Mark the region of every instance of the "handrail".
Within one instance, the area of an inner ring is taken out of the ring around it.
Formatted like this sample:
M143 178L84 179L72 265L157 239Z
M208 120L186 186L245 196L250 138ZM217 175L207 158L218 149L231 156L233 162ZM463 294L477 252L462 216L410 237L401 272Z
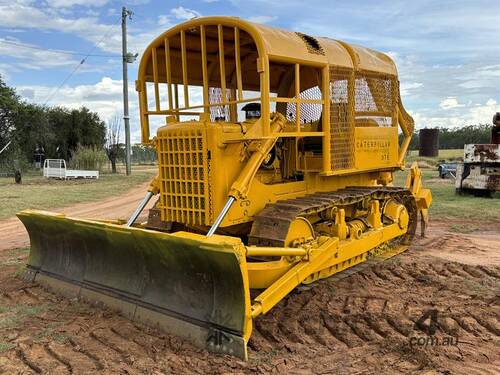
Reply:
M414 129L414 121L412 117L407 113L403 106L399 92L398 93L398 123L403 133L404 139L401 145L399 150L398 161L399 166L402 167L404 166L404 159L408 150L413 135Z

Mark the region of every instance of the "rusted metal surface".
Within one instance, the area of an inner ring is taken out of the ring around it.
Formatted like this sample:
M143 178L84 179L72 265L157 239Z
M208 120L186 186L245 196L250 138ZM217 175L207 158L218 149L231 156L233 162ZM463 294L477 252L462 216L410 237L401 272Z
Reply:
M469 192L473 193L483 191L489 194L495 191L500 191L500 162L494 163L488 162L490 163L471 163L459 164L457 169L456 188L458 193L464 193Z
M493 119L493 123L494 125L491 130L491 139L490 143L493 144L500 144L500 112L498 112L494 115Z
M500 191L500 144L466 144L464 147L464 163L458 165L455 186L458 193L464 193L469 192L478 195L490 195L495 191Z
M316 193L299 198L281 201L266 206L255 219L249 238L250 244L264 246L275 246L280 247L285 246L285 239L292 221L299 216L306 217L315 214L320 214L325 211L334 207L340 207L360 203L366 199L372 199L385 200L390 198L394 198L403 203L406 207L410 216L410 222L407 234L405 240L409 240L414 236L417 223L417 209L414 197L408 189L396 187L348 187L332 192Z
M439 150L439 129L435 128L436 129L421 129L419 132L419 156L434 157L438 156Z
M170 232L172 228L172 223L170 222L166 222L161 220L161 211L157 206L158 201L154 207L149 210L148 217L146 224L146 228L149 229L157 230L165 232Z
M464 163L496 163L500 162L500 145L492 144L466 144L464 147Z

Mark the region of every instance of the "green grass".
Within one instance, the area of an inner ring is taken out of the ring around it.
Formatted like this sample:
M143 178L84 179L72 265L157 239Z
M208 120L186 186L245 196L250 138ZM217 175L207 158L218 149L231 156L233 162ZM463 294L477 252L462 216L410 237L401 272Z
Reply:
M36 305L19 304L13 305L5 306L0 314L0 329L10 329L16 327L29 317L37 315L46 310L46 307L42 305Z
M454 149L450 150L440 150L438 157L422 157L418 156L418 151L411 151L406 158L406 164L408 165L417 160L422 171L424 183L424 187L432 189L433 201L430 210L431 218L435 218L440 220L453 219L459 219L468 222L476 221L483 223L489 220L500 221L500 192L498 192L491 198L475 197L471 195L457 195L455 192L455 179L440 179L437 170L437 165L441 162L447 162L460 160L463 156L463 149ZM454 223L450 225L450 230L455 232L466 233L470 233L481 229L483 225L467 225ZM405 183L407 171L395 173L395 180L394 184L400 186Z
M38 332L32 337L35 342L39 342L48 339L61 343L66 342L69 336L62 333L58 332L58 330L63 324L59 322L53 322L47 324L42 330Z
M490 221L500 222L500 192L497 192L493 198L476 197L468 195L457 195L455 192L454 179L439 179L437 170L432 170L422 170L424 187L431 189L433 200L430 210L431 221L433 218L441 220L452 219L458 219L466 221L479 221L483 223ZM395 178L394 185L399 186L404 185L408 171L395 173ZM466 228L457 227L453 223L451 230L463 232L463 230L468 231L472 230L471 226Z
M17 212L25 208L44 209L55 209L76 203L96 201L128 190L151 179L157 171L156 166L134 166L133 174L128 177L121 174L103 174L99 180L79 180L71 181L49 180L45 179L39 175L23 175L23 185L16 185L11 178L0 178L0 219L12 216ZM433 218L445 220L449 218L453 219L482 220L491 220L500 221L500 205L499 192L494 199L469 196L460 196L455 194L454 181L450 179L444 180L439 178L434 166L441 160L451 160L461 157L463 150L440 150L439 156L435 158L424 158L418 157L418 151L412 151L407 158L407 163L414 161L423 161L429 165L429 169L423 169L424 186L431 189L433 196L433 201L430 212ZM408 171L395 173L395 185L404 185ZM468 228L455 227L450 229L461 233Z
M406 162L410 164L415 161L420 162L424 162L431 166L435 166L441 162L447 162L460 160L463 156L463 149L451 149L449 150L439 150L439 155L436 157L422 157L418 155L418 150L409 151L406 158Z
M0 353L6 352L7 351L13 348L14 348L15 345L14 344L2 342L0 340Z
M468 223L466 224L452 224L448 226L448 230L455 233L460 233L465 234L472 233L481 229L481 225L475 225Z
M43 178L40 174L23 174L23 182L19 185L14 183L13 178L0 178L0 220L13 216L19 211L25 209L43 209L50 210L78 203L95 201L106 198L131 189L147 181L151 180L157 171L155 166L141 166L133 169L131 177L120 174L102 174L98 180L60 180Z
M29 253L29 248L15 248L13 249L9 249L5 250L0 253L0 266L10 266L14 265L18 267L18 271L15 273L17 277L17 272L21 272L21 267L23 271L24 269L25 260Z

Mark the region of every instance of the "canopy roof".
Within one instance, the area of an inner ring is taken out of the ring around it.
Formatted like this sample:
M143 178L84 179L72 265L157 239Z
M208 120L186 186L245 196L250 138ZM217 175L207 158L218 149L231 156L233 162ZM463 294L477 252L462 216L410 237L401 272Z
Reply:
M230 75L234 68L234 28L240 29L242 72L250 86L243 84L247 90L255 86L257 90L258 74L257 60L281 63L299 63L303 65L319 66L330 65L397 76L396 66L389 56L371 49L324 37L316 37L254 23L234 17L199 17L180 24L168 30L155 39L147 48L142 57L138 74L151 82L153 75L153 57L152 50L155 49L159 82L166 82L165 41L167 39L171 50L171 83L182 83L181 50L181 30L184 34L186 50L187 72L189 84L198 85L202 84L202 68L200 34L200 25L205 27L207 61L209 68L210 81L220 81L219 69L215 67L219 62L218 24L223 27L224 51L226 58L226 74ZM214 66L210 73L210 63ZM228 87L232 86L229 78Z

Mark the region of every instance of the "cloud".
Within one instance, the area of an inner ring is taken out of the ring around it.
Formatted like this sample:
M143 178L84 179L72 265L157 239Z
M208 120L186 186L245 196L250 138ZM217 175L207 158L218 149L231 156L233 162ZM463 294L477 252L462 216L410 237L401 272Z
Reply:
M12 72L19 71L19 68L38 70L44 69L55 68L73 67L77 65L80 59L77 57L59 52L57 52L35 49L39 47L32 44L24 43L15 38L0 38L0 56L5 56L8 62L4 68L4 70Z
M78 5L78 6L93 7L100 7L104 5L110 1L108 0L46 0L46 2L49 7L58 8L69 8Z
M143 7L129 24L129 51L141 53L149 42L174 23L210 13L223 5L229 4L226 12L255 22L276 24L284 28L343 40L387 52L395 61L398 69L401 93L406 108L415 115L417 126L433 125L456 126L477 122L490 122L490 111L500 111L500 66L497 49L492 46L492 40L497 40L500 33L500 24L496 19L500 6L497 0L477 0L473 2L462 0L441 4L428 0L413 2L398 0L380 0L375 7L371 1L353 7L349 3L336 2L335 6L327 7L320 0L277 2L261 0L229 0L228 2L206 5L216 0L203 0L195 11L186 7L187 1L172 9L163 8L164 15L153 7ZM17 41L26 40L33 46L51 46L51 42L74 43L74 50L86 52L105 35L94 53L121 53L120 12L116 3L108 0L0 0L1 30L4 39L8 35L15 36ZM53 82L54 87L77 64L80 57L28 51L20 48L7 49L0 50L0 73L15 83L21 73L31 70L44 70L44 76L32 74L35 82ZM89 86L96 86L104 76L120 77L120 61L95 58L88 61L81 69L100 69L99 75L79 75L80 82L91 79ZM127 0L127 5L145 3L149 0ZM44 34L44 41L37 42L36 34ZM137 64L130 66L132 78ZM57 96L63 104L67 98ZM60 75L52 75L56 68ZM332 29L332 18L336 25Z
M167 25L171 23L170 18L168 15L162 15L158 16L158 25L163 26Z
M373 1L360 3L354 6L347 2L335 2L335 6L325 7L322 0L308 0L306 7L303 0L267 2L263 0L230 0L239 14L255 15L255 9L265 9L266 14L279 15L278 26L315 35L329 37L387 52L396 62L405 107L427 119L435 119L441 123L457 124L478 119L482 116L471 116L466 110L468 103L485 103L491 98L500 103L500 73L498 49L492 48L492 41L497 40L500 33L500 23L495 19L500 11L500 3L496 0L478 0L473 2L461 0L437 2L430 0L423 0L411 2L400 0L379 0L374 7ZM446 109L439 106L443 99L450 97L458 98L458 104L466 106ZM454 121L446 120L452 110ZM335 20L334 28L331 20Z
M418 82L408 82L404 81L406 82L401 82L400 87L400 93L403 97L411 95L412 92L416 89L423 87L423 84Z
M150 3L151 0L128 0L127 3L129 6L132 5L142 5Z
M456 97L449 97L447 98L446 98L440 102L439 107L445 110L462 107L465 105L463 104L459 104Z
M194 10L186 8L180 6L171 10L171 14L176 18L182 20L188 20L196 17L200 17L201 15L200 13Z
M102 120L108 121L116 115L123 116L122 80L116 80L105 76L98 81L92 84L88 84L71 86L67 85L63 86L51 100L46 104L50 106L62 106L73 109L76 109L84 106L97 113ZM132 142L137 143L141 141L141 135L139 117L138 97L133 84L129 84L129 110ZM30 102L42 104L53 91L55 87L36 85L22 85L15 88L17 93ZM151 129L151 134L155 134L157 127L165 124L165 116L152 116L150 125ZM183 100L182 94L179 100ZM152 102L151 107L155 106Z
M30 100L34 100L35 98L35 90L34 90L30 88L22 88L24 89L17 90L17 92L18 94L26 99Z
M262 15L260 16L253 16L248 18L248 20L252 22L257 23L263 24L271 22L277 19L277 16Z
M77 108L84 105L99 112L104 120L111 116L117 109L121 108L122 98L122 80L114 80L109 77L102 77L97 83L93 84L70 86L66 85L62 87L54 97L49 101L48 105L63 105L72 108ZM16 88L17 92L21 94L27 90L31 90L35 92L30 96L33 101L40 103L53 91L53 87L47 86L32 85L28 86L21 85ZM133 102L132 97L135 93L132 86L129 90L131 97L131 102Z
M492 98L490 98L483 103L476 103L460 104L449 109L445 114L437 110L431 109L425 109L421 111L409 111L415 121L416 127L418 129L422 128L443 127L459 127L467 125L490 124L492 115L500 110L500 106L496 100ZM457 99L457 104L460 103Z
M20 72L20 69L7 63L0 63L0 76L5 83L11 79L11 73L16 73Z
M53 98L47 104L67 107L76 109L84 106L97 113L102 120L107 121L116 115L122 116L123 111L122 92L122 80L114 80L109 77L102 77L99 81L93 84L70 86L63 86ZM53 92L54 87L48 86L25 86L23 85L16 88L17 93L30 102L42 104L45 99ZM137 93L134 91L133 85L129 85L129 101L131 125L132 130L136 136L132 142L139 142L139 120Z
M58 11L51 8L46 8L34 6L31 0L21 0L14 3L0 0L0 14L2 14L2 28L13 28L20 30L48 31L74 35L91 43L97 45L98 49L105 52L118 54L121 53L121 45L120 18L118 14L116 16L116 22L107 24L100 22L98 17L94 16L88 16L80 17L63 15ZM130 51L141 53L149 43L163 31L168 23L153 27L138 28L137 23L130 22L128 32L128 42ZM162 20L167 23L167 18Z
M475 69L472 69L464 74L460 75L458 79L462 82L457 85L466 89L471 89L471 91L479 91L476 89L494 89L499 87L500 75L500 65L477 66Z
M102 39L103 35L107 35L113 27L118 31L119 27L118 23L110 25L100 23L97 17L88 16L71 18L63 17L58 13L46 8L32 6L30 3L0 3L0 14L2 14L2 26L6 27L22 29L33 29L39 31L57 31L69 34L75 34L84 39L95 43ZM120 32L115 32L100 43L99 47L104 50L115 52L120 51L121 41Z

